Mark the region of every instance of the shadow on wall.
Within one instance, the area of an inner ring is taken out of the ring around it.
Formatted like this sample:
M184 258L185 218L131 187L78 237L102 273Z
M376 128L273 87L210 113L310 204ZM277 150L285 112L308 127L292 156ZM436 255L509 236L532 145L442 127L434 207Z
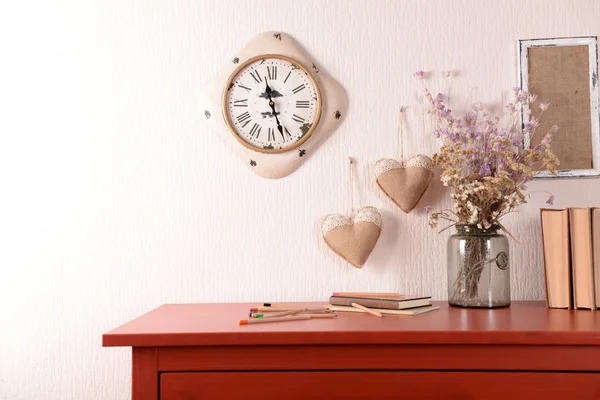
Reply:
M393 251L389 251L397 248L399 243L405 239L404 235L406 231L402 229L400 221L395 212L386 207L379 208L384 224L381 235L378 242L368 260L367 266L378 268L387 265L387 261L392 258L396 258L397 254Z
M444 205L444 199L449 197L449 189L443 186L442 182L439 180L442 172L440 168L436 167L433 172L434 174L431 182L428 188L423 195L416 207L411 213L414 213L420 215L426 214L425 207L429 206L434 209L441 209Z

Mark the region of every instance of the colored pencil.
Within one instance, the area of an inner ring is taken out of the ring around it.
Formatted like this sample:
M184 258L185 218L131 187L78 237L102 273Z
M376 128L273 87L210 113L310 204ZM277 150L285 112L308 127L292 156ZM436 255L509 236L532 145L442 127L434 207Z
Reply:
M327 306L302 307L287 306L283 305L279 307L274 307L270 306L268 307L262 306L258 307L259 312L260 311L269 311L276 310L280 311L295 310L301 309L302 310L307 310L305 309L314 310L328 310Z
M277 312L281 312L297 310L315 312L327 312L329 308L325 307L302 308L296 307L259 307L257 308L250 308L250 312L256 313L257 312L264 313Z
M278 315L277 317L281 317L291 315L307 315L312 317L313 318L333 318L338 316L333 312L329 312L327 313L321 313L303 314L305 313L299 314L301 313L294 314L280 313L283 315ZM254 319L267 318L271 318L275 317L275 313L267 314L252 314L251 312L250 318Z
M263 314L263 318L268 318L281 317L291 315L295 315L300 313L304 311L305 310L299 309L295 310L293 310L281 312L276 312Z
M359 309L374 316L378 317L382 317L382 314L378 312L372 310L366 307L356 303L352 302L351 301L350 305L355 308Z
M303 315L310 316L312 320L313 319L332 318L337 318L337 314L333 313L321 313L319 314L300 314Z
M250 312L249 315L250 318L262 318L269 317L267 318L273 317L291 315L299 315L299 314L303 315L307 314L313 315L322 314L326 315L327 314L331 314L333 311L329 309L319 310L314 310L296 309L298 310L293 310L281 312L267 312L269 311L263 312L262 311L256 312Z
M274 318L265 318L245 320L239 320L239 325L256 324L262 323L281 322L291 321L304 320L308 320L312 317L308 315L296 315L294 316L290 316Z

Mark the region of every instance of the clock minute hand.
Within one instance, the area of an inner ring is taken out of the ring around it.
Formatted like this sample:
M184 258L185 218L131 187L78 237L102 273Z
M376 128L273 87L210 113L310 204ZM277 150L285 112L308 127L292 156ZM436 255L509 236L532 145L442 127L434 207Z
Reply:
M278 119L274 104L272 101L269 103L271 107L276 120L278 130L282 136L283 139L284 137L283 132L283 128Z
M269 100L269 104L273 112L273 116L275 117L277 125L278 130L282 136L282 138L285 138L283 132L283 128L278 119L276 111L274 102L271 97L271 93L272 91L269 85L268 84L266 77L265 78L266 88L266 92Z

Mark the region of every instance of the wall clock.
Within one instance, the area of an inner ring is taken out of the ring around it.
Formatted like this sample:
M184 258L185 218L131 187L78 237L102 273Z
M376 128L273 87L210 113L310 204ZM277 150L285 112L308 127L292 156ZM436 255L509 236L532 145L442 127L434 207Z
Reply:
M201 91L199 107L203 117L211 130L217 133L256 174L266 178L282 178L294 172L316 149L319 142L342 123L347 109L347 98L344 90L337 82L325 74L303 50L297 42L287 34L274 32L265 32L252 39L223 71Z

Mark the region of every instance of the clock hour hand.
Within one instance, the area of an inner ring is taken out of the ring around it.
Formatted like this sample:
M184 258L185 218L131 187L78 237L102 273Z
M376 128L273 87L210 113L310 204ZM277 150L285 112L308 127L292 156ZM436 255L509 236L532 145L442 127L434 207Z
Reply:
M272 100L271 95L272 90L268 84L266 77L265 78L266 88L266 92L269 100L269 104L272 110L273 114L276 120L278 130L284 139L285 139L283 132L283 128L278 119L277 114L275 107L274 101Z

